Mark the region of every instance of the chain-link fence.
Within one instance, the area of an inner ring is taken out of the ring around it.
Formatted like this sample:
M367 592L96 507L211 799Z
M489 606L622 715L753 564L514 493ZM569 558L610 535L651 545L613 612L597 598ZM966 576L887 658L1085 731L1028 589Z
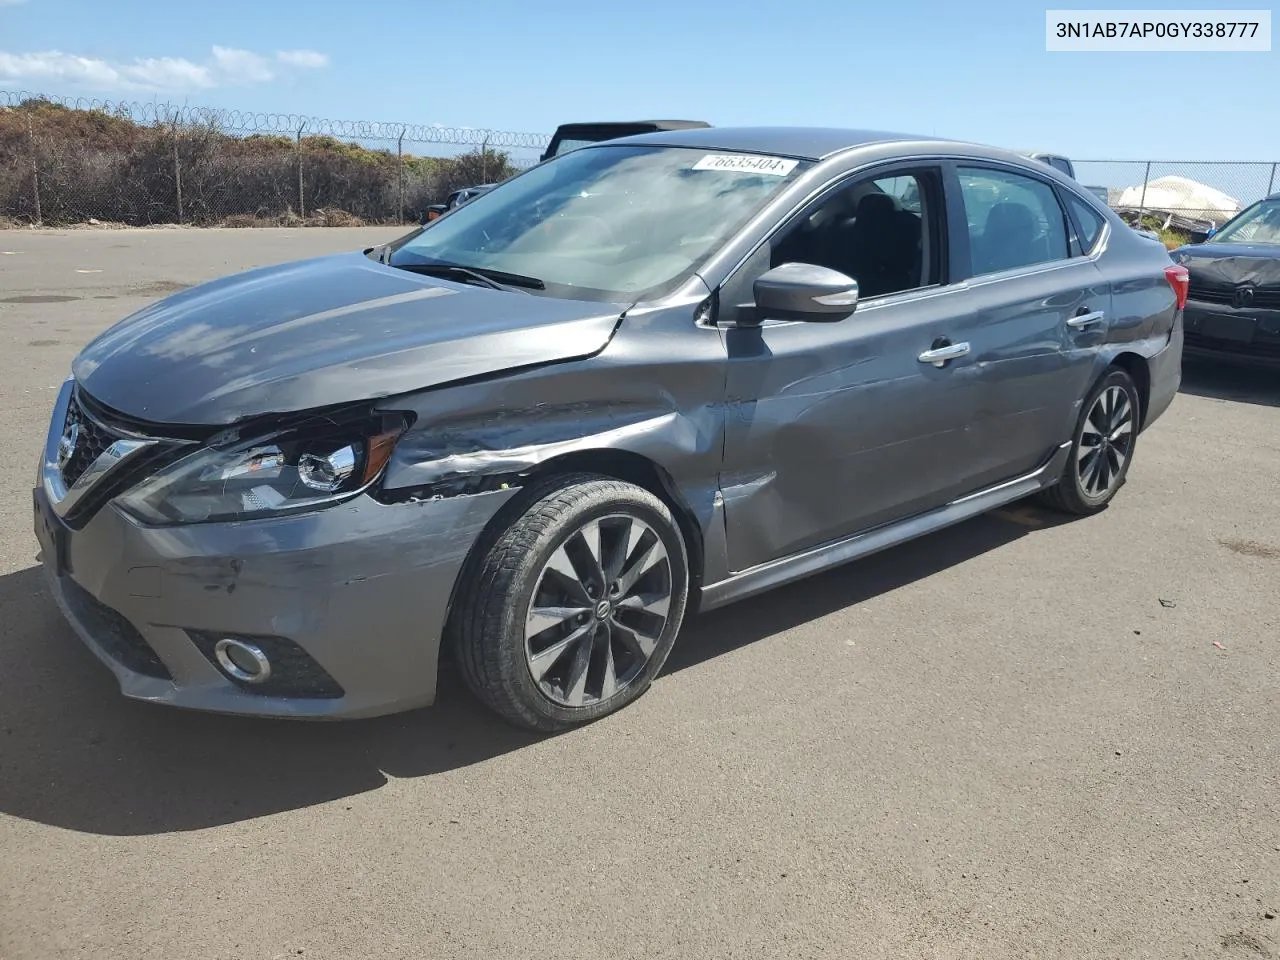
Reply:
M163 104L76 100L0 90L0 221L56 225L95 221L133 225L176 223L207 225L398 223L419 219L424 209L461 187L500 180L535 162L548 140L547 134L386 122L338 121L300 115L245 112ZM1280 188L1276 162L1102 161L1076 161L1077 180L1098 192L1129 221L1170 233L1170 239L1203 235L1252 202Z
M461 187L502 180L534 162L549 138L539 133L363 121L337 121L297 115L255 113L153 104L78 100L0 91L0 220L49 225L97 222L136 225L176 223L208 225L399 223L419 219L423 209Z
M1105 189L1107 203L1128 220L1154 229L1169 230L1199 238L1252 203L1280 189L1277 162L1108 161L1078 161L1074 164L1077 178L1083 185Z

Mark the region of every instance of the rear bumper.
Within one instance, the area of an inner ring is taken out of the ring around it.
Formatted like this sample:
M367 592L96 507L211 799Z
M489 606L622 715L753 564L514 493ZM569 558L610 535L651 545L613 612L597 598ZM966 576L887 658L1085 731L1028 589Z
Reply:
M1238 309L1228 305L1188 300L1185 310L1186 341L1184 350L1188 355L1275 368L1280 366L1280 310L1244 308Z
M1147 361L1150 379L1147 409L1143 421L1143 429L1149 427L1169 408L1181 385L1182 373L1182 360L1184 352L1184 319L1180 316L1175 319L1169 341L1162 349Z

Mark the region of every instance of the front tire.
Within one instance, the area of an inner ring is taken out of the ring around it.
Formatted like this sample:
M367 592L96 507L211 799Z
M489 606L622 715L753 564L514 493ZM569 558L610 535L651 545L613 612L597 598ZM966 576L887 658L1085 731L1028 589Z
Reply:
M1075 433L1068 461L1058 482L1040 495L1044 502L1053 508L1075 515L1087 515L1099 512L1106 507L1126 481L1140 427L1141 401L1134 381L1126 371L1113 366L1098 381L1085 399Z
M641 487L610 478L585 473L551 477L525 490L505 526L478 548L485 551L465 576L454 619L454 640L460 671L475 696L506 719L525 728L547 732L567 729L615 712L642 695L665 663L680 627L687 604L689 577L685 542L666 504Z

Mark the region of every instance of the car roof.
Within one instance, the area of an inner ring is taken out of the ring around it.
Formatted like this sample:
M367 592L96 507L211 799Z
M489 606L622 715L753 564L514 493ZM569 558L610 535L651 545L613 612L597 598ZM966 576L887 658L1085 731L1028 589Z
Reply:
M709 127L704 128L641 134L605 143L600 146L621 143L689 147L771 154L807 160L819 160L862 145L890 142L940 142L942 138L884 131L809 127Z

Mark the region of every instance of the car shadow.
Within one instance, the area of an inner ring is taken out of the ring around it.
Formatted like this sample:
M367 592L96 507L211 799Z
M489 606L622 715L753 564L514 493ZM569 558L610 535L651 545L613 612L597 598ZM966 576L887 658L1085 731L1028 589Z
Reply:
M864 602L963 563L1034 532L1069 522L1075 518L1040 508L1024 501L773 591L698 616L686 628L669 658L665 673L687 669L761 639Z
M450 670L443 672L437 705L402 715L342 723L302 723L200 714L129 701L120 696L114 679L64 624L36 566L0 578L0 621L6 625L0 651L0 813L75 831L102 835L129 836L195 830L340 800L377 789L392 778L416 778L466 767L530 745L541 737L511 727L480 706ZM689 621L666 671L688 670L755 641L955 566L1039 529L1063 522L1063 518L1021 504Z
M1206 398L1250 403L1267 406L1280 406L1280 371L1237 365L1198 358L1186 357L1184 361L1182 382L1180 392Z

